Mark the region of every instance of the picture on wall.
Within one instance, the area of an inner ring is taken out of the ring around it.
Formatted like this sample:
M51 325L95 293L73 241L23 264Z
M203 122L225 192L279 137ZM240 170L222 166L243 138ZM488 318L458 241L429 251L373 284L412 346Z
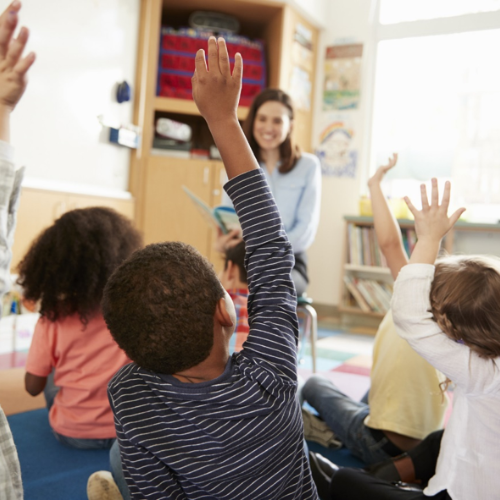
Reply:
M358 152L355 145L353 128L346 121L341 115L331 114L325 120L327 124L322 130L320 134L320 143L315 152L319 159L321 164L323 175L330 176L355 178L358 160Z
M363 48L363 44L350 44L348 45L338 45L327 47L325 59L325 75L323 95L323 110L349 110L359 108L361 80L361 64Z

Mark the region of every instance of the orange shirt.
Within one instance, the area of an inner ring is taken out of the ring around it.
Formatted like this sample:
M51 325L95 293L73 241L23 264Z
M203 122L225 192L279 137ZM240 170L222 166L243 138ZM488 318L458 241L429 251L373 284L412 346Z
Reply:
M107 397L107 386L109 381L118 370L130 361L113 339L101 314L90 320L85 328L77 314L54 322L41 317L36 325L26 365L26 371L40 377L47 377L55 367L54 384L60 388L50 412L49 419L51 426L57 433L73 438L100 439L116 437L113 416Z

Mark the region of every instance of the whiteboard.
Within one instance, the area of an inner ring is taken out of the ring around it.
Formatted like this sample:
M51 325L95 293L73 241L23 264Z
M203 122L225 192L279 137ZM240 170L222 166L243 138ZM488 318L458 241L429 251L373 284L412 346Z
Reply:
M140 0L23 0L19 24L30 28L30 39L27 49L36 51L37 59L30 71L28 88L12 117L12 143L16 149L16 162L26 166L29 185L34 185L39 178L47 188L52 182L86 186L86 191L122 191L127 190L130 152L127 148L109 143L105 131L96 117L100 114L120 123L132 123L132 103L118 104L114 96L115 85L125 79L134 86L138 36ZM1 11L11 2L0 0Z

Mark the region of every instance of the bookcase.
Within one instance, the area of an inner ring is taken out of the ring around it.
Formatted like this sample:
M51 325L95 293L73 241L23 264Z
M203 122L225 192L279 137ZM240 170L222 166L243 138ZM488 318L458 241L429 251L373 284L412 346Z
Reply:
M345 226L340 288L341 292L339 311L342 315L363 317L375 320L381 320L389 308L392 291L393 279L376 241L372 217L344 216ZM485 233L499 241L498 250L494 253L500 256L500 224L491 224L471 223L460 220L446 236L442 244L442 250L450 254L455 252L458 233ZM410 256L416 241L416 236L413 220L405 219L398 219L406 252ZM483 253L482 248L475 248L474 253Z
M297 56L292 53L295 34L298 26L310 31L312 49L309 59L300 67L308 73L311 84L310 100L312 109L317 46L318 42L318 30L286 3L264 0L142 0L141 5L137 67L134 107L134 122L141 127L142 133L138 148L132 153L129 176L129 188L135 199L135 220L138 227L143 233L146 244L161 241L174 240L189 243L212 261L216 267L220 267L220 259L213 250L214 231L206 224L182 189L183 184L211 207L220 204L223 184L225 180L223 165L221 161L177 158L153 155L151 151L154 134L154 124L157 118L165 117L191 125L194 139L208 148L213 142L207 126L192 100L157 96L157 81L161 27L168 26L178 28L187 26L190 13L198 10L219 12L237 17L241 25L240 34L253 39L264 40L267 65L267 86L290 90L293 72L297 65ZM311 151L312 114L310 109L298 109L293 130L294 138L303 150ZM249 108L240 107L237 114L240 121L245 119Z

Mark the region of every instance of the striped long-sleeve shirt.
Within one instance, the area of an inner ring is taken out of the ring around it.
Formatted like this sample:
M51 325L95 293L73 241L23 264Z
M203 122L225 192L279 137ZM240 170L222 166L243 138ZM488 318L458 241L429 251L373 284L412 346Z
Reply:
M194 384L182 383L172 376L156 374L131 364L120 370L109 385L109 396L114 413L124 473L132 498L161 499L203 499L302 500L318 498L303 449L303 430L300 410L296 398L296 349L297 335L296 298L291 276L293 254L282 225L278 211L261 170L252 170L229 181L224 187L233 201L241 223L246 244L246 263L250 293L248 303L250 334L241 351L230 358L223 374L214 380Z

